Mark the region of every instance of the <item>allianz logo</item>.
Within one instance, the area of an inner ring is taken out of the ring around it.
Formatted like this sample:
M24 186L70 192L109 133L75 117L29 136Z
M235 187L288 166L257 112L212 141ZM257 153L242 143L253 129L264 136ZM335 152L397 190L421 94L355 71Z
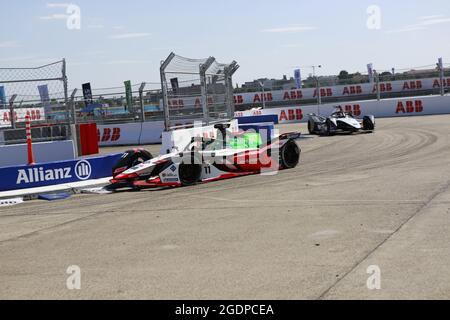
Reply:
M52 181L72 179L75 176L79 180L87 180L91 177L92 171L91 165L88 161L84 160L80 160L74 167L70 166L62 168L48 169L43 168L45 167L38 167L18 170L18 174L16 183L17 185L24 184Z

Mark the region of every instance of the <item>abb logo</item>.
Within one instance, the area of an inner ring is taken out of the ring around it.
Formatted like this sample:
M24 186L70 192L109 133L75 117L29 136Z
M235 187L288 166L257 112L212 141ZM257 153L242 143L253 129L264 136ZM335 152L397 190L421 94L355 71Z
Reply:
M112 128L114 129L108 128L104 128L101 136L100 131L99 129L98 132L98 141L101 142L107 142L109 141L114 142L119 140L121 136L121 129L119 128Z
M320 92L321 97L331 97L333 96L333 92L331 88L322 88L321 87ZM318 95L317 88L314 92L314 97L317 97Z
M173 99L168 101L169 108L173 109L184 108L184 101L181 99Z
M25 116L29 116L31 121L37 121L42 119L41 112L40 110L27 110L25 113L25 115L21 114L21 118L23 115L23 119L21 119L19 120L23 120L27 117ZM7 111L3 113L2 121L5 122L9 122L10 120L10 112ZM17 122L19 119L19 115L15 110L14 115L14 120Z
M281 122L290 121L301 121L303 118L303 114L302 109L298 108L300 109L294 109L282 110L280 111L279 120L280 124Z
M403 90L411 90L422 89L422 81L411 81L409 82L405 82L403 88Z
M362 94L362 87L360 86L348 86L350 87L345 87L343 91L343 95L347 95Z
M390 92L394 89L393 88L391 83L381 83L379 84L380 90L380 92ZM374 85L372 93L376 93L377 91L377 85Z
M294 91L288 91L284 93L283 100L298 100L303 98L303 92L301 90L298 90Z
M244 100L242 95L235 95L234 98L234 103L237 104L243 104Z
M262 94L257 94L254 96L253 103L260 102L262 102L264 97L264 101L266 102L270 102L274 100L273 99L272 93L265 93L264 95Z
M433 89L438 88L442 87L441 86L440 80L435 80L433 84ZM448 78L443 80L443 86L446 87L450 87L450 78Z
M420 100L415 100L413 101L407 101L405 102L399 101L397 105L396 114L415 113L419 113L423 112L423 102Z

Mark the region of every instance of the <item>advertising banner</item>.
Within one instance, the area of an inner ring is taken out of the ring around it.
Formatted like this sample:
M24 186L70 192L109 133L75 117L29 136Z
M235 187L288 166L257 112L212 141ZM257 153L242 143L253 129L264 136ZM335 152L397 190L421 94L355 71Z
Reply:
M33 122L40 121L45 121L45 112L44 108L19 108L14 110L14 115L16 123L24 122L27 115L30 116L30 120ZM4 109L0 111L0 127L11 127L11 114L9 109Z
M302 88L301 71L300 69L296 69L295 71L294 69L294 78L296 83L297 89L301 89Z
M131 80L130 82L129 80L124 82L126 94L126 109L130 110L132 107L133 102L132 97L132 93Z
M6 96L4 86L0 86L0 108L7 108Z
M110 177L112 174L112 168L123 154L114 154L105 156L85 159L46 163L38 164L31 166L26 165L14 167L6 167L0 168L0 191L6 191L31 188L48 186Z
M91 85L90 83L84 83L86 84L82 84L83 98L84 96L85 104L86 108L93 103L93 99Z

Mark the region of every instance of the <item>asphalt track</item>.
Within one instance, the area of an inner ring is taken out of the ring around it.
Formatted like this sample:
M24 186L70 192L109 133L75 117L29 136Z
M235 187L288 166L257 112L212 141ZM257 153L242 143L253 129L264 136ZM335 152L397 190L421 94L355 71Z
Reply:
M449 146L450 116L378 119L376 134L345 135L301 140L302 162L298 168L271 176L250 176L186 188L101 195L78 195L61 202L32 201L13 207L0 209L0 299L7 299L239 299L450 299L450 150ZM66 270L71 264L81 267L81 290L67 290L66 285ZM367 267L377 265L381 272L381 290L369 290L366 284L368 278ZM282 131L305 130L305 125L281 126ZM153 153L159 148L151 146Z

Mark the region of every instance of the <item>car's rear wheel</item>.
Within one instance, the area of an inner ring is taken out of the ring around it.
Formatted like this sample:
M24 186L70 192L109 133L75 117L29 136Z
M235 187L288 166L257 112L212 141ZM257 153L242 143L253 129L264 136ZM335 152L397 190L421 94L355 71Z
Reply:
M370 119L372 118L368 116L365 116L363 119L363 129L366 131L375 131L375 125L374 120Z
M309 134L314 134L315 132L314 133L314 128L315 126L314 121L310 120L308 122L308 130Z
M328 118L326 121L326 130L325 134L328 136L334 135L333 134L333 133L332 129L333 125L331 121Z
M280 149L280 165L281 169L288 169L295 168L298 164L300 160L300 155L301 151L297 144L294 140L288 140Z

